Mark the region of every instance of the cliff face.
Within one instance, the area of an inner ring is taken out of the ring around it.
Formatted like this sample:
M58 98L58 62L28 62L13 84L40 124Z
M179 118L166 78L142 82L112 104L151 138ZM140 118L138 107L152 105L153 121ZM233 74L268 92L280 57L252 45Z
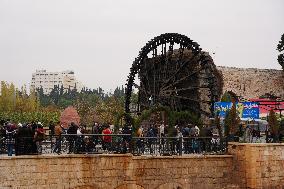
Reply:
M217 69L223 74L224 84L223 88L223 92L227 91L231 91L245 98L257 98L266 93L269 93L274 95L279 96L284 100L284 71L280 70L268 69L244 68L240 68L228 67L218 66Z

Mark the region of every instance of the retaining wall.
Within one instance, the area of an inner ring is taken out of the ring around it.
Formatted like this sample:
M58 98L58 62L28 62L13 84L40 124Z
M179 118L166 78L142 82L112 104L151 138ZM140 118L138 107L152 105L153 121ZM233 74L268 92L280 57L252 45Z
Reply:
M5 157L0 159L0 188L50 188L54 189L59 188L69 188L116 189L176 189L199 188L224 188L231 184L232 176L232 165L233 159L231 155L219 156L184 156L180 157L176 156L168 157L135 157L131 155L62 155L60 156L33 156Z
M19 188L23 189L28 188L46 188L59 189L63 188L80 189L187 189L242 188L284 188L284 144L250 144L230 143L228 150L229 155L204 155L172 156L166 157L154 156L133 156L129 154L121 155L60 155L20 156L15 157L0 156L0 189L9 188Z
M242 188L261 188L268 189L275 188L284 189L284 144L280 144L278 143L274 144L240 143L230 143L228 152L233 155L233 183L237 183Z

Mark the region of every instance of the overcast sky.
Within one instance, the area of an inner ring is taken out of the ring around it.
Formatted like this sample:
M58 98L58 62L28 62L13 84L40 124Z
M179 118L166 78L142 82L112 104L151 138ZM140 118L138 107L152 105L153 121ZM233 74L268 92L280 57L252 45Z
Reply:
M29 86L32 74L37 69L44 69L52 71L74 70L76 77L88 87L93 88L100 86L108 91L118 86L124 85L132 63L139 51L150 39L163 33L173 32L183 34L199 43L202 49L209 52L213 57L215 64L219 66L250 67L280 69L277 59L276 45L284 31L284 0L200 0L196 1L184 0L94 0L0 0L0 80L12 82L19 86L25 84Z

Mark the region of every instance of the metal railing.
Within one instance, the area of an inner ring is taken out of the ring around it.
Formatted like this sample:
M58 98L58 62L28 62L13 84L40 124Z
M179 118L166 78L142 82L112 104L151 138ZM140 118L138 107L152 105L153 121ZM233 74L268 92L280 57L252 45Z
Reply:
M133 137L129 134L111 134L107 135L101 134L83 134L79 135L75 134L62 134L61 136L49 135L45 136L44 140L36 141L31 137L24 137L16 138L14 149L15 155L44 154L65 154L69 153L76 154L103 154L126 153L131 153L134 155L174 155L197 154L225 154L227 149L227 144L226 140L222 140L218 137L144 137ZM4 139L0 141L1 149L1 153L7 153L5 146Z
M227 149L227 145L225 139L224 141L217 137L163 137L159 138L155 137L133 137L133 146L132 153L139 155L147 154L154 155L173 155L196 154L225 154Z

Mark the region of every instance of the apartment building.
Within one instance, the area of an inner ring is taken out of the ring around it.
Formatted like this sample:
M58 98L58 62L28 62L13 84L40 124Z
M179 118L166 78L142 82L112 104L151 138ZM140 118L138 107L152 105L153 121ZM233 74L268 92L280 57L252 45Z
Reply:
M69 88L72 89L76 88L79 91L81 91L83 87L82 83L76 80L74 72L70 70L68 70L60 72L48 72L45 70L36 70L36 72L32 74L31 88L36 89L41 88L42 86L44 94L48 94L51 92L55 85L60 87L63 86L63 87L66 92Z

